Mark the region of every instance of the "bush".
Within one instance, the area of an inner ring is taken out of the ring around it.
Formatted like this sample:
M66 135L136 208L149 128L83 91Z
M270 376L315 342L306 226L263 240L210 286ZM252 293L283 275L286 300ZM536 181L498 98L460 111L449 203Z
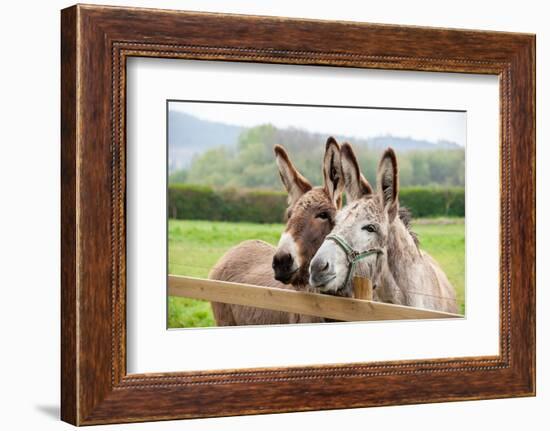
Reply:
M168 205L169 217L175 219L226 221L236 221L262 223L281 223L287 206L287 194L282 192L263 190L254 190L227 188L217 189L208 186L178 184L169 186L168 195ZM400 204L411 209L413 217L464 216L464 188L445 188L415 187L413 188L401 188L400 193Z
M287 194L282 192L259 190L243 190L230 188L222 189L216 189L207 186L187 185L170 185L168 195L169 218L197 220L234 221L264 223L281 223L287 206Z
M399 194L400 204L410 209L412 213L413 217L430 217L447 216L464 217L465 213L465 194L463 188L447 188L425 187L412 187L400 189Z

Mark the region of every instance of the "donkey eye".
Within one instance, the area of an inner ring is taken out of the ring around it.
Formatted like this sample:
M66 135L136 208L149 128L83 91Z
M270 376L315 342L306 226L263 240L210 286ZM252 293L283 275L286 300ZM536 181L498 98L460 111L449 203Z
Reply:
M366 230L368 232L376 232L376 226L372 224L368 224L364 226L363 225L362 230Z
M318 214L317 213L316 218L317 218L325 220L329 218L329 216L328 212L322 212Z

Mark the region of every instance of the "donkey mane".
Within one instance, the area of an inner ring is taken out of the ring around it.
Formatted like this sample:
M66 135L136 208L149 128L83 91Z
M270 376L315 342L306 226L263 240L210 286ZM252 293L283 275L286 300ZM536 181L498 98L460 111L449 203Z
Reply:
M420 246L418 234L412 230L412 213L409 208L400 206L398 214L400 219L406 228L409 234L412 238L418 250Z

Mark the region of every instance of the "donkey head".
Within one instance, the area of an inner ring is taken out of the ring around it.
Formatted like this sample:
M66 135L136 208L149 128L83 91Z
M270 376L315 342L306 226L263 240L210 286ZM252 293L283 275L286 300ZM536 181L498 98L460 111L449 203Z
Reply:
M326 239L310 263L310 284L323 292L348 296L352 295L351 275L350 271L355 267L362 275L370 278L375 286L379 283L380 275L387 259L388 235L390 227L399 217L398 186L398 169L396 156L391 147L385 151L380 161L377 174L377 189L375 193L360 172L357 160L351 146L347 143L342 146L341 158L347 201L347 205L338 213L335 226L330 237ZM355 261L354 267L351 261Z
M300 285L306 285L309 277L309 263L326 236L332 231L337 210L341 207L341 202L344 185L341 168L340 149L335 139L331 137L327 141L323 164L324 185L320 187L313 187L295 168L284 148L278 145L274 149L277 163L281 179L288 193L288 207L286 213L287 222L285 230L281 237L272 262L275 279L287 284Z

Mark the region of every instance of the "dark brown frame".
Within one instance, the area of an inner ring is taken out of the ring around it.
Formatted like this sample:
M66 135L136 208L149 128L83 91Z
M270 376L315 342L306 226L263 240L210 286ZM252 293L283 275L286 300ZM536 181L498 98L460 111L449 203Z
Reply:
M535 35L261 17L77 5L62 11L61 41L62 173L62 233L61 418L75 425L359 407L535 395ZM501 181L500 356L491 357L468 357L431 360L259 369L127 375L125 361L125 63L128 56L136 56L429 71L493 74L500 76L501 136Z

